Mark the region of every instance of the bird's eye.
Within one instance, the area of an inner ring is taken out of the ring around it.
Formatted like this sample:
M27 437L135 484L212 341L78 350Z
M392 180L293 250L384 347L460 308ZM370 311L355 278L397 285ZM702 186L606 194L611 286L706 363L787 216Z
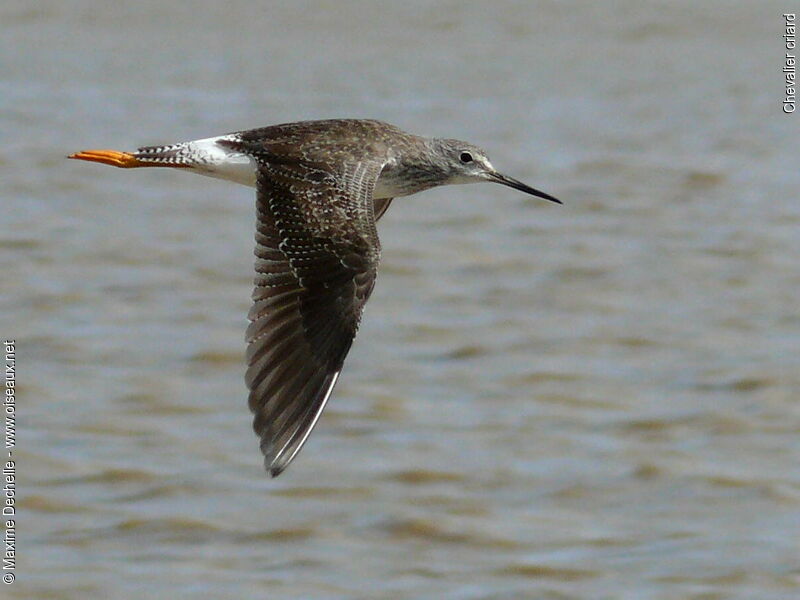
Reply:
M473 161L473 159L472 155L468 152L462 152L460 155L460 161L463 163L469 163Z

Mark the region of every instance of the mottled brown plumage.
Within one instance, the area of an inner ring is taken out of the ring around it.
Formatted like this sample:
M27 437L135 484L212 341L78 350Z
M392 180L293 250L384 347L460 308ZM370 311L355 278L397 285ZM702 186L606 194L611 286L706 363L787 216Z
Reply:
M184 143L140 148L137 152L85 151L70 157L128 168L146 166L179 167L257 187L256 273L252 307L249 314L246 382L250 391L249 402L267 468L274 477L282 472L302 447L320 415L337 380L375 282L381 250L375 223L395 198L444 184L494 181L558 203L554 198L496 171L482 149L462 141L414 136L381 121L340 119L283 124Z

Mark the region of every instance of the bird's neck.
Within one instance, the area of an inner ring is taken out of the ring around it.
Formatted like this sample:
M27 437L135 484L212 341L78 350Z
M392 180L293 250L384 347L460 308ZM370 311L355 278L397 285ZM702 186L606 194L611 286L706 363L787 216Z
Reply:
M440 169L429 160L429 154L418 151L419 146L412 146L396 156L385 165L379 177L373 194L376 199L385 198L391 198L409 195L445 184L448 176L444 170Z

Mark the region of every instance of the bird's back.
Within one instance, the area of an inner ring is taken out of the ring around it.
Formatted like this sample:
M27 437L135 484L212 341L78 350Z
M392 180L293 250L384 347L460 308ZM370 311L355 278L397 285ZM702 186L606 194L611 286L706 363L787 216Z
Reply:
M335 165L357 161L381 161L388 158L390 151L395 151L408 143L413 136L390 124L381 121L364 119L330 119L280 124L234 133L240 141L242 149L256 157L263 156L274 162L297 160Z

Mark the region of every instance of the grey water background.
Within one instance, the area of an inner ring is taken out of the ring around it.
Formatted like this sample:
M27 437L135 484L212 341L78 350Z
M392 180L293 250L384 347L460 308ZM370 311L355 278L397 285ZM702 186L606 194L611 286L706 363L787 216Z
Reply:
M711 2L173 2L5 1L0 6L1 337L16 338L18 349L18 569L12 597L37 599L116 598L793 599L800 597L800 222L797 115L783 115L783 14L796 2ZM84 148L131 149L292 120L343 116L381 118L417 133L465 139L486 147L496 167L566 201L562 208L492 184L443 188L396 201L380 226L384 255L377 286L333 399L304 450L284 475L271 481L263 471L243 386L243 335L252 279L253 192L248 188L165 170L126 171L63 159Z

